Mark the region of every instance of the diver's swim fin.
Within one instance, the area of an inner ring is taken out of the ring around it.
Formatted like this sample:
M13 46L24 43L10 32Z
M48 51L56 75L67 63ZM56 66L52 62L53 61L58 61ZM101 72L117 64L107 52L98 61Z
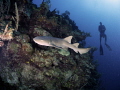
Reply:
M110 50L108 51L112 51L111 47L107 44L105 42L106 47Z
M100 46L100 55L104 55L103 52L103 48L101 44Z

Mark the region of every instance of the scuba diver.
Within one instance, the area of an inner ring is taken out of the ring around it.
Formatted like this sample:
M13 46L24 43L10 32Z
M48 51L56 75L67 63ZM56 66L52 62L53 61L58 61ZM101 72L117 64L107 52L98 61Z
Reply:
M100 24L98 28L98 29L100 33L100 55L103 55L103 48L101 42L102 38L105 38L105 44L107 48L111 51L112 50L108 44L106 43L107 41L107 37L105 33L106 28L105 28L104 24L103 26L101 21Z

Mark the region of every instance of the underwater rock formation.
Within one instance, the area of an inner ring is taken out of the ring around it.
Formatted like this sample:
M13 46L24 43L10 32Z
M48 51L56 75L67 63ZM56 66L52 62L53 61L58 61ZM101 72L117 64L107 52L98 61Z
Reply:
M91 34L83 32L82 31L75 28L73 27L77 27L73 21L67 15L67 19L61 15L56 14L56 11L50 11L49 8L49 3L51 2L44 2L43 1L39 8L35 6L37 5L32 4L32 0L4 0L6 1L0 0L1 5L0 7L4 9L4 11L0 11L0 35L4 35L5 30L6 25L8 24L8 31L12 29L12 32L7 32L8 35L12 36L12 38L3 40L5 39L0 38L0 64L1 62L0 69L0 79L2 87L0 87L1 90L35 90L93 90L97 89L98 85L99 74L98 73L96 69L96 64L93 63L93 58L90 57L92 56L91 52L82 55L78 54L71 50L68 52L51 47L47 47L41 46L38 45L33 42L33 38L37 36L51 36L60 38L64 38L71 35L73 36L72 43L75 43L83 40ZM16 28L16 22L15 18L13 19L12 17L18 17L19 15L19 19L17 23L18 24L19 22L18 28L19 29L15 30L13 29ZM16 16L15 3L16 2L18 12L18 16ZM7 8L3 8L8 4L9 5Z

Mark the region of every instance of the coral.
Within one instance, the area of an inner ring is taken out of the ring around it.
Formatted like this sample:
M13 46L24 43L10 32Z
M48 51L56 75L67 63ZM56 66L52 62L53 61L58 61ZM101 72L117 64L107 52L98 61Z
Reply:
M53 36L51 34L44 29L40 27L36 27L38 28L35 28L28 33L31 33L34 37L37 36Z
M3 71L1 76L2 78L8 78L5 80L6 82L11 83L11 85L13 85L19 83L18 76L16 72L13 72L11 69L8 68L4 68L4 71ZM8 69L10 72L8 72ZM11 73L10 73L11 72ZM6 80L7 80L7 81Z
M13 30L15 29L10 28L9 30L8 28L8 24L7 24L3 34L0 35L0 39L5 40L9 40L13 39Z
M74 21L72 21L69 17L70 13L67 11L63 14L62 15L58 15L55 8L52 12L49 9L50 5L50 1L43 1L43 3L39 6L41 7L36 7L36 5L32 4L32 0L17 0L13 1L14 0L10 0L11 2L9 3L11 8L10 7L8 12L7 10L9 9L3 9L6 11L0 11L1 16L0 19L1 20L0 25L0 64L1 62L0 69L0 76L3 82L7 83L8 85L12 87L8 87L9 89L14 90L83 90L89 90L89 89L93 90L97 89L97 85L99 77L99 75L96 68L97 64L93 63L93 52L97 49L93 48L90 52L83 55L78 54L76 53L72 50L62 50L55 48L40 46L33 42L33 38L37 36L51 36L61 38L73 35L72 43L80 42L83 44L83 42L86 38L90 36L91 35L80 30L79 30ZM5 6L6 5L4 1L1 7ZM84 45L81 45L78 47L84 47ZM4 89L8 90L6 85ZM4 0L0 1L0 2L1 3ZM14 3L16 1L16 6ZM15 29L17 28L18 30Z
M42 15L46 15L49 10L50 6L49 3L51 2L47 0L46 2L42 2L42 4L40 6L40 12Z
M70 52L66 50L60 49L59 52L59 54L67 56L71 55L70 54Z
M4 42L2 41L0 41L0 46L1 48L4 44Z
M26 43L30 42L30 37L29 36L25 34L22 34L18 36L15 36L15 39L17 42Z
M21 49L22 47L22 51L27 54L29 55L32 54L33 50L33 49L30 43L23 43Z
M8 47L7 48L8 52L10 52L12 54L18 54L16 53L20 50L18 49L21 48L21 44L20 44L16 42L12 41L8 43Z

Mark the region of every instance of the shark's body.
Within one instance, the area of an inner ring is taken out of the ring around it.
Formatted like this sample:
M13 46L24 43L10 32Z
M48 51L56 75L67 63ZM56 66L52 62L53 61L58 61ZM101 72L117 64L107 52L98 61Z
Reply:
M79 52L81 54L87 53L90 49L91 48L78 48L79 43L71 44L71 42L72 36L67 37L63 39L53 37L45 36L38 36L34 38L33 37L34 42L35 42L40 45L47 46L49 46L61 49L65 49L66 51L67 48L71 48L72 49L77 53Z

